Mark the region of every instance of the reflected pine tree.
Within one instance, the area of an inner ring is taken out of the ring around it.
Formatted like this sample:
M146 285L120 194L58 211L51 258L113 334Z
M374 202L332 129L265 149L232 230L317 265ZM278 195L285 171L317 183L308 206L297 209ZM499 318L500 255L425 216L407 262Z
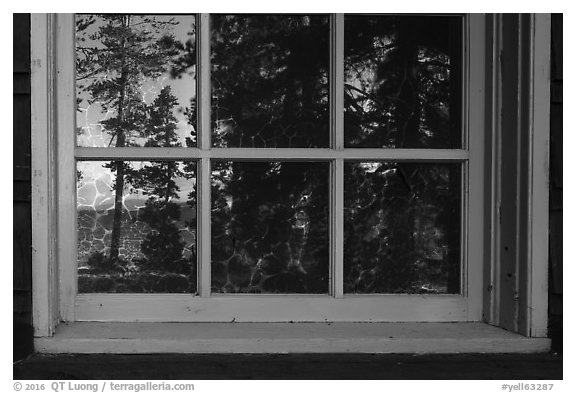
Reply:
M105 131L111 134L110 145L123 147L135 145L149 147L178 147L178 123L175 113L179 102L168 86L164 86L149 105L143 98L142 88L145 83L166 73L175 55L183 53L186 45L176 41L170 29L176 24L172 19L129 15L78 15L77 20L77 84L79 95L90 104L97 103L108 115L100 122ZM176 179L194 179L196 165L192 162L180 163L173 161L150 162L139 167L128 161L113 161L104 165L113 175L114 208L109 253L96 252L88 257L87 268L92 277L79 276L79 292L176 292L195 291L195 246L187 254L185 247L190 246L191 240L182 241L182 204L178 203L180 188ZM124 207L124 197L127 192L135 192L148 196L145 204L132 219L147 231L137 233L142 258L127 261L119 255L123 231L135 231ZM186 230L194 226L188 225Z
M112 135L110 143L117 147L130 146L133 138L141 137L147 116L144 100L142 98L141 87L145 80L158 77L165 72L171 58L178 53L175 38L168 32L168 28L173 22L160 21L153 17L128 15L105 14L103 15L78 15L76 19L76 64L77 88L80 92L79 97L85 96L89 104L98 103L109 116L100 122L106 131ZM114 191L114 217L109 256L111 263L118 260L122 225L123 196L130 174L134 178L129 162L114 161L107 167L115 174ZM87 29L93 25L96 26L95 32L88 34Z
M345 17L345 143L346 147L397 148L460 148L462 131L460 114L461 96L462 21L460 17L394 16L366 16L354 15ZM348 163L345 173L345 293L458 293L460 289L460 165L389 163Z
M328 181L329 167L327 163L269 162L219 162L214 165L212 183L212 290L218 292L292 293L326 293L328 289Z
M212 138L214 146L225 147L329 147L329 18L325 15L212 15L211 21Z
M191 270L191 260L183 259L182 255L185 243L181 240L180 231L177 223L180 219L181 213L180 205L174 201L180 198L179 194L180 188L176 182L177 178L191 179L194 175L194 165L189 163L185 167L175 161L158 161L144 166L136 172L130 173L129 177L133 186L149 196L144 207L138 211L138 219L149 225L152 230L142 242L141 249L145 257L138 268L145 271L167 272L189 274ZM148 114L144 135L148 137L145 147L174 147L179 145L177 131L177 120L174 115L174 111L178 104L178 100L171 92L170 86L164 86L157 97L146 109ZM192 254L193 262L196 257Z
M369 163L345 163L344 289L346 293L459 293L460 239L460 164L426 164L373 162Z
M329 139L329 19L322 15L217 15L212 17L211 56L213 145L219 147L327 147ZM345 143L347 147L400 148L459 148L461 144L461 21L460 17L354 16L345 18ZM328 292L328 166L321 163L215 162L212 169L212 283L214 292L319 293ZM345 171L345 291L360 293L458 293L460 283L460 165L392 163L347 163ZM194 67L197 55L192 41L178 42L166 31L171 22L160 22L153 17L122 15L84 16L77 17L77 85L91 103L97 102L111 114L102 123L116 147L130 146L135 139L145 139L145 146L176 146L176 101L169 87L164 87L151 105L144 102L140 89L144 80L164 74L169 66L175 78ZM138 278L116 287L116 291L150 291L185 287L180 274L193 274L193 261L182 257L184 246L176 224L182 218L176 177L194 178L194 163L153 162L137 171L125 160L107 165L114 174L114 216L109 257L95 253L88 265L97 271L119 272L125 264L118 256L123 196L128 186L142 190L150 196L138 217L152 229L142 243ZM198 117L193 101L185 115L193 127ZM98 20L98 29L88 38L81 34ZM90 290L108 288L111 284L103 278ZM196 191L189 192L187 203L195 208ZM169 272L160 284L156 272Z
M325 15L212 15L211 20L212 144L218 147L327 147L329 139L329 18ZM213 162L212 174L212 291L219 292L297 293L326 293L328 289L328 165L319 163L262 162L258 163Z
M390 16L363 16L355 15L345 17L345 143L347 147L430 148L460 148L462 131L460 116L462 82L461 78L462 56L462 17Z

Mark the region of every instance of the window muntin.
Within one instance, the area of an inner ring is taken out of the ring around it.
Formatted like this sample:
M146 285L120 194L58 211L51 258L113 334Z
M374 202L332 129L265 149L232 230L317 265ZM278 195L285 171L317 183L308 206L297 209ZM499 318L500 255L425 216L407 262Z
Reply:
M209 102L210 92L209 54L207 50L209 33L207 26L208 15L198 17L200 38L197 44L199 53L198 96L203 98L198 101L199 148L184 148L172 147L152 150L142 147L138 148L106 149L76 148L76 159L132 159L160 160L165 159L198 160L199 241L198 282L198 294L208 301L210 296L210 264L212 259L206 249L210 244L210 210L205 208L210 204L210 168L212 163L218 160L266 161L270 162L299 160L306 161L323 161L330 164L329 196L330 228L329 250L330 254L330 280L329 295L336 303L325 312L333 318L341 313L341 318L357 318L367 320L378 314L377 319L395 320L396 312L384 316L381 311L389 308L389 302L382 300L367 301L367 309L347 313L344 301L338 302L345 294L343 288L343 263L344 168L346 163L354 161L367 162L383 161L446 162L461 163L463 168L462 193L466 196L468 160L470 156L467 150L457 149L343 149L344 126L337 118L343 111L344 106L337 96L343 90L338 81L344 81L344 61L334 63L334 59L343 58L343 41L337 37L343 37L344 25L342 16L337 15L331 16L331 96L330 107L332 115L330 125L331 136L330 149L318 149L296 148L292 149L238 148L210 148L210 123L206 121L210 116ZM437 304L446 304L446 308L438 315L431 309L428 317L418 314L425 319L445 318L440 315L458 319L466 318L467 299L459 296L455 298L438 298ZM92 311L85 312L80 310L84 306L107 298L113 303L125 298L82 295L78 299L85 299L76 304L79 315L92 315ZM231 301L230 310L224 311L214 302L214 313L208 311L205 316L197 316L204 320L210 320L212 314L218 320L225 315L236 315L247 308L233 309ZM287 318L282 310L268 310L271 319L282 320ZM174 315L170 320L179 320L188 316ZM466 213L466 200L462 200L462 212ZM254 299L254 308L261 301L257 295ZM466 283L462 283L462 294L466 294ZM204 307L202 302L196 302L198 307ZM464 265L463 275L467 274L465 269L466 259ZM406 303L413 304L411 298ZM462 240L463 248L467 244ZM462 254L467 255L464 248Z

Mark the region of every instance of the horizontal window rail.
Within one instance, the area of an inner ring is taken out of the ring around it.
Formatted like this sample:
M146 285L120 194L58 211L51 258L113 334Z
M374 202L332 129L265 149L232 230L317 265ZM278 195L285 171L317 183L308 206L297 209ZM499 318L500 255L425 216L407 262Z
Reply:
M469 159L469 151L458 149L384 149L360 148L340 150L319 148L217 148L209 149L187 148L162 148L129 147L125 148L77 148L75 152L76 158L80 160L112 160L121 159L130 160L134 159L141 160L175 160L198 159L204 158L222 160L298 160L311 161L340 159L349 160L364 160L425 161L465 161Z

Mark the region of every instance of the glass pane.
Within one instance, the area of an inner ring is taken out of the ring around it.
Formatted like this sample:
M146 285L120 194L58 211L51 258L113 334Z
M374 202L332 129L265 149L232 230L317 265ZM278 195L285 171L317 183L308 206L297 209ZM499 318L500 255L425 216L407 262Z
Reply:
M212 83L212 144L218 147L303 147L329 147L329 17L325 15L213 15L211 19L212 37L211 41Z
M78 293L181 293L196 292L196 197L195 192L196 164L192 162L176 162L172 161L152 162L128 161L94 162L83 161L77 163Z
M214 162L212 171L212 291L222 293L328 293L329 248L328 215L329 198L328 189L329 163L291 162Z
M344 226L344 289L346 293L426 293L439 294L460 292L461 164L433 164L385 162L350 163L345 163Z
M462 144L461 110L462 102L462 18L458 16L354 16L345 16L345 143L346 147L397 148L460 148Z
M196 53L195 43L196 29L194 16L90 14L76 16L76 59L77 145L82 147L167 146L196 146L196 91L195 72Z

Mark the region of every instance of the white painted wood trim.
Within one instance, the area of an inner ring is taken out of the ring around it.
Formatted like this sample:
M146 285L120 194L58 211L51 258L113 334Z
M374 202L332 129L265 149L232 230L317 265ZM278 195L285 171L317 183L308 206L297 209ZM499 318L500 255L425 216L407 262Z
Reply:
M486 26L485 15L473 14L466 17L466 32L465 36L467 40L466 58L464 62L466 91L464 111L466 122L466 140L469 146L469 162L463 165L464 175L463 219L465 238L462 245L466 256L465 261L463 282L464 286L463 292L469 300L468 307L469 319L474 320L480 320L482 316L483 300L483 284L482 280L485 258L484 191L485 181L484 164L485 152L485 78L486 74L485 63L485 44Z
M58 226L58 262L60 282L59 289L59 312L61 320L74 321L74 300L77 290L77 231L71 231L70 228L76 228L76 163L74 157L76 124L75 117L76 98L75 91L75 72L74 67L67 66L67 62L73 61L75 57L75 20L73 14L56 14L57 23L56 38L57 56L56 60L57 70L56 82L57 102L56 106L57 116L57 160L58 196L57 204Z
M377 322L421 321L436 322L477 321L480 319L470 319L467 311L469 299L458 295L353 295L337 299L328 295L274 295L212 296L208 298L183 294L83 294L76 297L76 321L201 322L289 322L293 321L306 322L354 322L358 321Z
M551 14L534 14L532 18L531 45L531 63L529 68L532 84L529 88L531 97L530 120L529 165L528 220L529 224L528 237L526 241L528 249L528 282L527 329L529 337L546 337L547 333L549 236L549 158L550 118L550 54L551 32Z
M500 234L499 215L501 161L499 156L501 140L501 113L500 109L501 103L501 66L500 55L502 44L502 38L501 15L490 13L487 17L487 26L488 48L487 70L486 94L490 94L487 98L489 104L486 108L486 135L487 141L485 158L488 162L486 164L486 188L484 192L487 203L485 218L487 234L487 240L485 244L489 251L488 258L485 264L484 283L486 290L484 297L484 321L498 326L500 318L500 256Z
M331 205L330 214L330 227L331 231L330 238L331 268L330 272L331 290L331 294L336 298L342 298L344 293L343 285L344 279L344 163L342 159L337 159L331 163L330 194Z
M197 246L197 266L198 294L203 297L210 297L211 288L211 166L209 153L211 146L211 86L210 41L210 14L200 14L197 18L199 34L197 38L198 52L197 62L199 66L197 74L198 84L197 105L199 117L198 132L198 143L199 149L177 149L183 153L188 153L192 151L200 153L197 158L201 158L198 162L196 188L197 186L197 234L196 238Z
M197 221L198 235L196 236L197 242L198 291L199 295L203 297L209 297L211 292L211 165L209 159L204 158L199 162L199 166L197 171L198 177L196 184L197 190Z
M203 150L208 150L211 146L211 79L210 58L210 18L209 14L200 14L197 18L197 47L197 91L198 125L197 129L198 143L198 147Z
M57 228L54 220L55 214L55 195L54 182L55 176L54 137L55 129L53 108L54 104L53 45L54 23L52 14L32 14L31 15L31 150L32 177L31 182L32 216L32 317L35 336L48 336L52 334L56 325L57 307L57 285L55 240Z
M330 199L331 203L330 214L330 246L331 262L330 271L331 295L337 298L342 298L344 293L343 287L344 257L344 163L342 158L337 158L331 161L330 184ZM342 151L344 147L344 20L344 14L332 14L330 29L331 42L331 70L330 74L331 88L330 92L331 118L331 147L336 151Z
M443 162L462 161L469 159L469 154L467 150L459 149L383 149L361 148L338 150L323 148L215 148L209 149L187 148L157 148L137 147L115 148L86 148L76 148L76 158L83 160L111 160L122 158L129 160L154 160L161 159L174 160L197 159L208 158L222 160L291 160L310 161L343 159L348 160L385 160L422 162L431 161Z
M287 323L92 323L79 323L58 326L56 334L53 338L36 339L35 346L39 352L47 353L263 353L428 353L524 353L549 351L550 339L532 339L481 323Z
M345 78L344 71L344 14L333 14L331 17L331 55L330 84L331 126L332 130L331 135L332 136L331 145L333 149L340 150L344 149L344 82Z

